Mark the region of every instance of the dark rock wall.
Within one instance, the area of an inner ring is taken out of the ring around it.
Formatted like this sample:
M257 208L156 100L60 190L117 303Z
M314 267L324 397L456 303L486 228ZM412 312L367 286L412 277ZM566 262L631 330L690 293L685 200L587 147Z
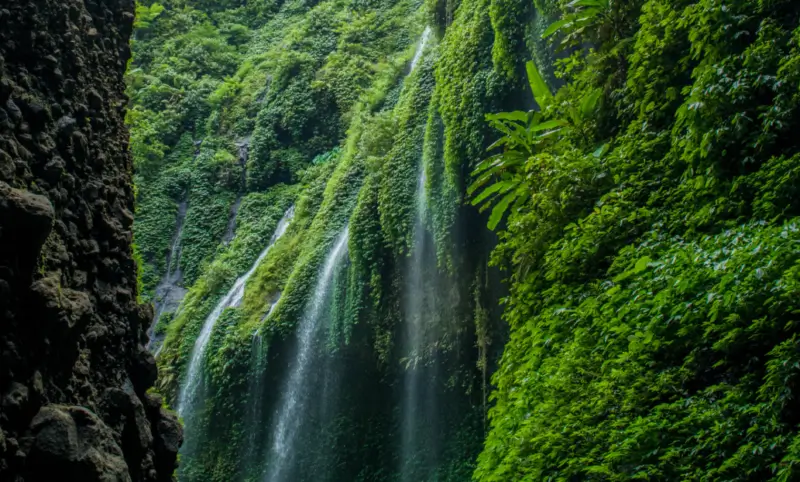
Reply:
M137 303L136 267L132 257L133 192L127 130L123 123L126 106L123 76L130 53L128 42L133 22L133 0L1 0L0 5L0 429L0 481L171 481L181 434L176 418L163 409L159 397L146 393L157 377L154 360L143 347L153 310Z

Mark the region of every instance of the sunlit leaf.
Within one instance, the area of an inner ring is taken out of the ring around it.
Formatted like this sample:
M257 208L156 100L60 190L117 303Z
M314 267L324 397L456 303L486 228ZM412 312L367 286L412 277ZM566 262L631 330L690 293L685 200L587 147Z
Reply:
M543 108L551 102L553 98L553 96L549 88L542 77L535 63L531 60L526 63L526 68L530 86L535 99L540 108Z

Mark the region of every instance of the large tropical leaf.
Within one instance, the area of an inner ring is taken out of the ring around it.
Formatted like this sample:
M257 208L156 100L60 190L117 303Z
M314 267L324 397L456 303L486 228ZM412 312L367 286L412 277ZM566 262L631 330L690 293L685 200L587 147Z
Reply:
M531 127L530 130L532 132L539 132L545 130L549 130L554 129L560 127L565 127L569 125L568 123L562 120L555 119L557 120L552 120L537 124Z
M580 107L581 113L585 119L589 117L597 108L600 99L602 95L602 89L595 89L589 93L582 98Z
M564 18L551 24L544 32L541 37L543 38L547 38L551 36L572 22L572 18L568 16Z
M511 167L515 167L522 164L524 157L519 160L514 160L497 165L486 171L469 187L467 192L470 196L478 189L496 177L502 174Z
M509 207L519 194L515 190L505 195L501 201L496 205L492 211L488 224L489 229L495 230L507 211Z
M503 194L515 188L519 185L519 181L513 180L503 181L491 185L483 191L470 202L474 207L496 194Z
M566 5L567 7L575 9L583 7L608 8L609 4L608 0L575 0Z
M493 114L488 114L485 116L488 121L516 121L525 123L528 122L529 115L527 112L519 111L512 112L505 112Z
M533 60L526 62L526 68L529 81L532 92L537 103L543 109L552 101L553 96L549 88L545 82Z

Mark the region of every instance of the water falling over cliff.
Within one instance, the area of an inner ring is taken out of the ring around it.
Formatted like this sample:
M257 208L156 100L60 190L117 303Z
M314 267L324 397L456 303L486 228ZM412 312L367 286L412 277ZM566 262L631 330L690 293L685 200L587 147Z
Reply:
M225 309L238 306L243 298L246 284L257 268L260 263L266 256L274 244L286 231L294 215L293 205L285 214L278 224L275 232L266 247L248 272L236 280L229 292L224 296L206 319L196 340L192 352L188 369L178 399L178 412L184 416L191 411L196 400L201 383L202 369L202 363L206 349L215 325L220 316Z
M410 71L414 71L419 63L422 59L424 54L425 48L430 40L432 35L432 31L431 27L426 27L419 42L418 46L413 59L410 65Z
M435 466L438 458L438 446L436 434L439 421L437 416L438 402L436 386L437 367L434 326L438 309L436 302L441 287L433 281L437 277L435 259L431 257L433 245L426 225L427 199L425 186L426 178L424 169L421 165L415 200L415 216L413 228L413 244L406 262L403 327L404 340L402 350L404 357L401 361L403 370L401 413L400 477L403 482L427 480Z
M298 434L303 424L302 420L307 411L306 406L309 400L314 394L314 389L319 387L311 383L309 376L312 369L317 368L322 346L318 337L326 318L324 308L330 299L332 283L336 271L347 255L347 246L349 230L347 226L338 236L326 259L313 292L297 329L297 342L296 355L291 363L288 377L280 392L281 396L275 418L272 424L273 428L271 449L268 455L268 472L265 480L269 482L278 482L290 480L288 472L292 463L292 455Z
M156 332L156 327L163 314L174 312L179 306L187 291L181 284L183 275L180 266L181 240L183 232L188 205L187 201L183 201L179 204L178 209L175 232L167 258L167 269L155 291L155 314L152 325L148 331L148 349L157 353L160 349L164 338Z

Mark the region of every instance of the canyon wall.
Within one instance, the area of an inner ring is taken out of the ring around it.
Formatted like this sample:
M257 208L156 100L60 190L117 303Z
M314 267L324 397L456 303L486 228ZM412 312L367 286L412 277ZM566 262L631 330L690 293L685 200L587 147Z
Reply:
M136 267L132 254L133 201L132 164L124 118L127 106L123 78L130 55L129 41L134 21L134 0L9 0L0 5L0 429L0 480L17 481L59 480L70 481L171 481L182 436L176 417L163 408L160 397L147 391L158 377L154 358L144 349L146 328L152 320L152 309L138 302Z

